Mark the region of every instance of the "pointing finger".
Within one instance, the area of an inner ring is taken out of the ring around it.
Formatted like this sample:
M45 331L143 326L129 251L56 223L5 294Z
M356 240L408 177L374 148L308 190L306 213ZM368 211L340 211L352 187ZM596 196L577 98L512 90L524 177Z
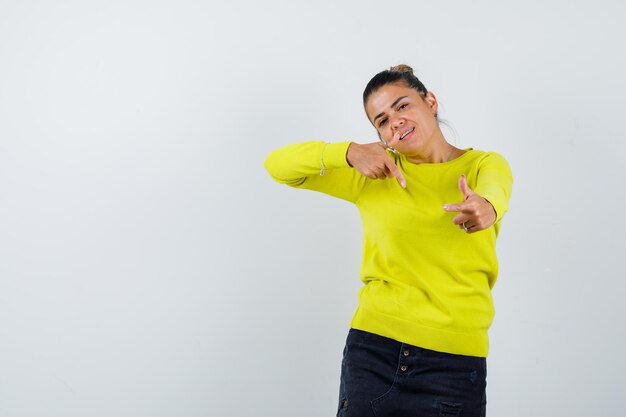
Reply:
M457 203L455 204L445 204L443 207L444 210L448 212L461 212L464 208L464 204L462 203Z
M390 161L386 164L392 176L396 178L398 182L402 187L402 188L406 188L406 180L403 175L402 173L396 165L391 161Z

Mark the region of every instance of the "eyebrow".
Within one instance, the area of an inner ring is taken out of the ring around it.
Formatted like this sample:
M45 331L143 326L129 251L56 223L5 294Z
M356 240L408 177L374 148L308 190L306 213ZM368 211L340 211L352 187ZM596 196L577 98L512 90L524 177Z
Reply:
M389 107L390 108L396 107L395 106L396 104L403 99L409 97L407 96L402 96L395 100ZM372 122L374 125L376 121L376 120L381 117L386 113L384 111L375 116Z

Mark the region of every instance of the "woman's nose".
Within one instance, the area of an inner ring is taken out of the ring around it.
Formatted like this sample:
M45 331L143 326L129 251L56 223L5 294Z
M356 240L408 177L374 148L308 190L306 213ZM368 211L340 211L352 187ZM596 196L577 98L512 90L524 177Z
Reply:
M391 124L395 131L396 130L400 128L404 125L404 119L402 118L394 118L391 123Z

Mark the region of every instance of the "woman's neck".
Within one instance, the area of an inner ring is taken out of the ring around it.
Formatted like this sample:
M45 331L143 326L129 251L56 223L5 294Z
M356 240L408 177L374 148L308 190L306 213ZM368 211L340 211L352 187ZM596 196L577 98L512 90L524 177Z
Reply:
M448 143L442 135L440 142L435 146L433 146L428 149L413 155L407 155L407 160L412 163L418 164L427 163L443 163L455 159L464 153L466 151L455 147Z

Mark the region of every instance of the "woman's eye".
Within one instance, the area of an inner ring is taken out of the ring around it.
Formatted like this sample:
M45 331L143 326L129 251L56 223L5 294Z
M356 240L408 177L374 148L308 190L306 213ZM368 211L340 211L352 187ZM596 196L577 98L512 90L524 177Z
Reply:
M409 105L406 103L404 103L402 104L398 107L398 110L402 110Z
M383 120L379 122L379 128L383 126L387 121L388 120L384 119Z

